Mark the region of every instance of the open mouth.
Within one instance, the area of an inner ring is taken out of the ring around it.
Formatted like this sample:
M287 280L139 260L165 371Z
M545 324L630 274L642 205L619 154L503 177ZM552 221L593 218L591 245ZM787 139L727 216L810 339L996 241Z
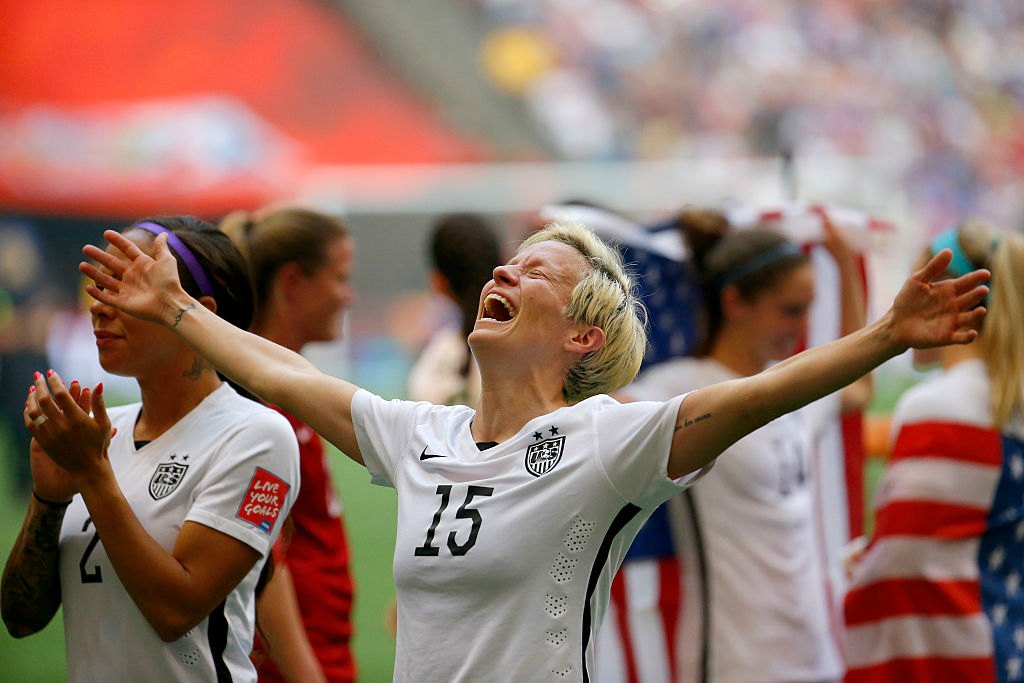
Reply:
M487 295L484 301L482 319L488 319L500 322L507 322L513 319L516 314L514 307L503 297L494 293Z

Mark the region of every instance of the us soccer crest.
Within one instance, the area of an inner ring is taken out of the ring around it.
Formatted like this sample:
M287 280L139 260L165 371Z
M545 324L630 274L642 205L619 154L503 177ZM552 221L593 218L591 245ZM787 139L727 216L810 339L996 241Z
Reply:
M149 484L149 491L153 500L159 500L171 494L180 484L188 468L188 464L184 464L172 462L158 464Z
M565 436L559 437L538 442L529 446L526 451L525 464L527 471L537 478L553 469L559 462L562 454Z

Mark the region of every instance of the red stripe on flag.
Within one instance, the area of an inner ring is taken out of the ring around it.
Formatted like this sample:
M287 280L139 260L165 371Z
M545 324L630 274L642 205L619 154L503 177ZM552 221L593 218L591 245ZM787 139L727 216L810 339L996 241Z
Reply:
M856 538L864 533L865 508L864 497L864 476L866 457L864 442L864 427L863 412L858 411L845 414L841 417L843 448L843 462L846 487L849 533L849 538Z
M864 476L866 457L864 442L864 427L863 412L859 410L847 413L841 416L841 423L847 502L849 538L856 538L864 533L865 508L864 495ZM857 258L857 266L863 301L867 301L869 296L866 259L861 253Z
M892 502L879 509L876 516L876 525L872 541L872 545L880 538L888 536L922 536L945 539L957 539L977 537L981 536L987 528L988 509L984 508L919 500L901 500Z
M844 609L847 627L905 615L926 616L960 616L979 613L981 609L980 586L978 580L952 581L930 581L918 579L893 579L880 581L849 591L846 597Z
M905 457L936 457L1000 467L1002 463L1001 439L999 433L993 429L964 424L957 424L945 422L921 422L904 425L900 430L891 458L893 460Z
M671 680L676 680L677 660L676 651L676 630L681 609L681 583L680 564L675 557L659 559L659 581L660 585L659 602L659 608L663 625L671 675Z
M990 658L945 658L936 657L892 660L872 666L852 669L846 673L845 683L904 683L911 681L918 683L934 682L945 683L952 681L960 683L990 683L996 679L994 660Z
M636 667L629 624L629 607L624 574L626 567L621 567L614 578L610 590L610 598L616 609L616 624L619 642L622 648L623 659L625 663L628 683L639 683L639 678Z

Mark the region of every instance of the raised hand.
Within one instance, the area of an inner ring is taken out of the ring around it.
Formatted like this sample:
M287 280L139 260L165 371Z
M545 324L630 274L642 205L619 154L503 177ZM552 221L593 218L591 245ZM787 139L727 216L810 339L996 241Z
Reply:
M177 262L167 246L165 234L158 235L153 244L152 255L146 253L133 242L116 231L109 230L104 232L104 237L114 249L105 251L93 245L85 245L83 253L97 262L102 268L87 262L80 263L79 270L94 282L86 288L89 294L99 301L144 319L172 325L178 309L169 301L186 296L181 286L177 269Z
M822 233L821 244L829 253L838 264L855 263L856 253L842 230L835 225L828 213L823 209L816 210L822 221Z
M102 384L93 392L88 389L80 389L75 382L69 392L59 375L51 370L45 378L38 372L30 390L24 414L25 423L32 435L36 450L33 454L33 476L39 495L50 500L67 500L79 489L78 477L89 476L107 466L106 457L107 448L113 434L102 396ZM35 479L38 473L40 480Z
M991 277L988 270L977 270L955 279L935 280L945 272L952 258L952 252L945 248L909 277L897 295L892 308L890 329L893 341L903 347L926 348L950 344L964 344L975 340L986 310L980 305L990 290L983 284Z

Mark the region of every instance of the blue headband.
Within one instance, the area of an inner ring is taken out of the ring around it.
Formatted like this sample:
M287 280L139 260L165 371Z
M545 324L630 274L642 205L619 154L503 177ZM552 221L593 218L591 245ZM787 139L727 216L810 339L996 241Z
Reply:
M953 257L946 270L955 277L960 277L976 269L961 247L958 237L958 228L952 228L935 236L929 247L933 256L942 250L947 248L951 250Z
M720 291L727 286L735 283L749 275L788 256L803 255L802 251L790 242L784 241L767 250L758 253L749 259L723 274L717 281L717 286Z
M132 228L137 228L151 233L155 235L166 234L168 245L175 254L184 264L199 288L201 295L214 297L214 289L201 264L181 239L166 227L151 221L144 221L133 224Z

